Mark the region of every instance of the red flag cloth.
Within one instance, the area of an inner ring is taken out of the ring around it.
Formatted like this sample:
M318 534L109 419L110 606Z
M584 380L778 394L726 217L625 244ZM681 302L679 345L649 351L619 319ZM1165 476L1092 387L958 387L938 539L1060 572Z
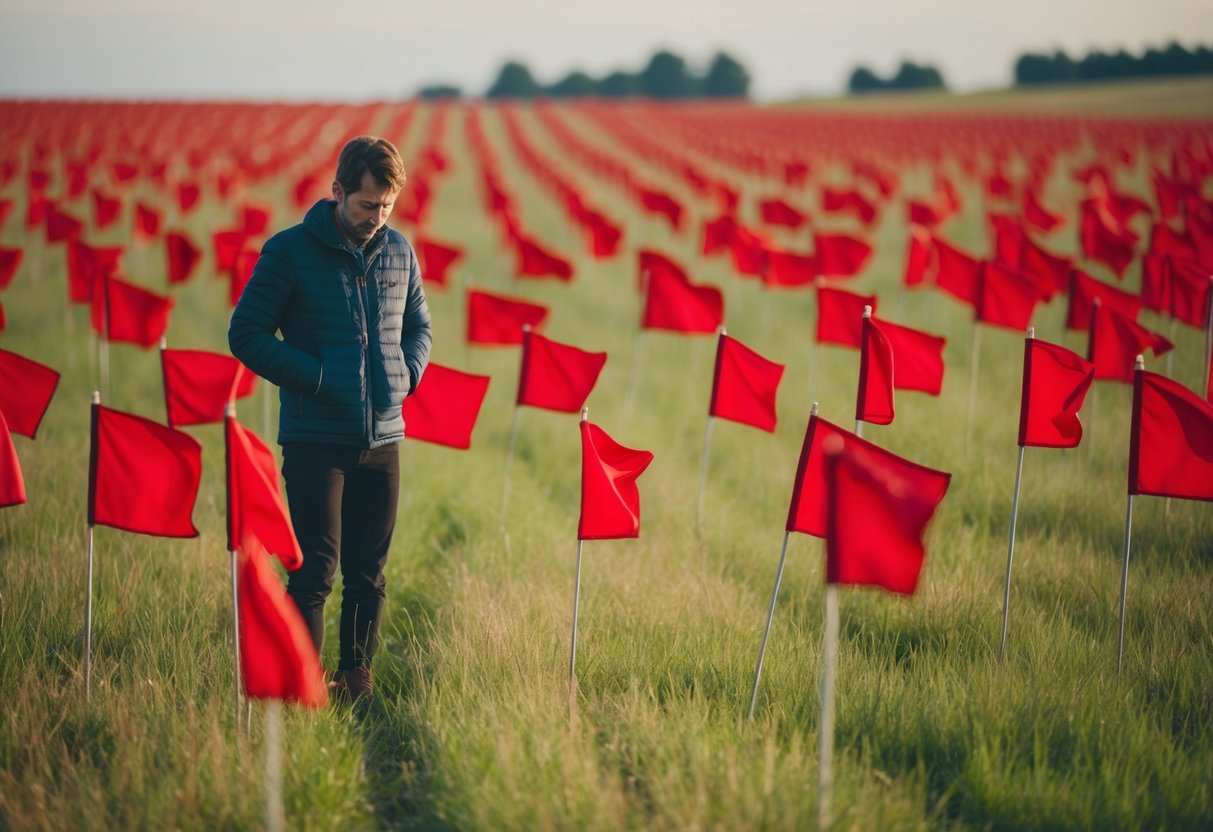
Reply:
M169 232L165 238L168 267L168 280L170 284L183 283L189 279L201 258L201 252L185 234L180 232Z
M831 343L861 349L863 311L865 306L870 306L874 314L878 305L877 295L867 296L819 284L816 291L818 311L816 329L816 342L821 343Z
M881 587L894 593L913 594L917 587L925 554L923 535L950 483L950 474L923 467L885 452L878 455L851 443L836 441L826 448L827 516L826 551L826 583Z
M895 365L893 384L896 389L921 391L933 395L940 395L945 367L943 359L943 351L946 345L946 338L882 320L878 322L880 330L890 343L893 353Z
M766 238L738 224L734 230L732 243L730 251L734 267L739 274L757 277L762 277L767 269L767 255L768 243Z
M937 270L935 263L937 256L934 249L932 236L929 230L919 225L912 225L907 250L907 261L904 279L905 286L913 286L927 282L929 273L934 280L934 275Z
M1152 229L1148 253L1162 257L1168 255L1181 257L1191 260L1199 259L1196 247L1189 234L1176 232L1163 222L1157 222Z
M876 210L873 204L869 201L857 190L836 190L827 186L822 188L822 209L829 213L835 213L852 212L860 222L866 226L871 224L875 218Z
M1168 256L1164 262L1169 290L1169 311L1175 319L1194 327L1203 328L1207 325L1210 299L1210 287L1213 282L1213 271L1194 261L1175 256Z
M440 286L448 285L447 271L464 253L462 249L444 245L429 239L417 238L415 247L423 278L426 284Z
M640 198L642 206L651 213L658 213L665 216L674 230L680 230L683 210L682 205L673 198L664 192L642 188L638 188L637 192Z
M22 472L3 409L0 409L0 509L27 503L27 496Z
M17 434L34 438L60 380L60 373L49 367L7 350L0 349L0 409L5 415L10 429Z
M1022 269L1022 254L1024 245L1028 238L1019 218L1005 215L992 213L987 216L994 234L995 246L995 261L1011 268Z
M524 324L538 330L548 314L547 307L517 299L469 289L467 295L467 321L466 338L469 343L497 345L522 344Z
M195 537L199 534L191 519L201 477L201 446L189 435L138 416L114 410L95 404L93 408L88 511L88 524L105 525L136 533L169 537Z
M890 341L872 317L864 317L862 321L861 351L855 415L856 420L885 425L890 424L895 418L894 395L894 351Z
M1082 427L1078 415L1094 377L1094 365L1066 348L1033 338L1025 338L1025 345L1018 444L1024 446L1059 448L1077 447L1082 437Z
M802 286L812 283L818 275L817 260L814 255L806 255L768 248L766 252L766 269L763 275L764 286L789 287Z
M516 404L525 405L563 412L579 412L593 388L607 359L606 352L593 353L549 339L532 331L523 331L521 366Z
M759 212L764 224L781 226L793 229L799 228L809 219L806 215L781 199L768 199L759 202Z
M972 256L935 238L934 247L938 260L938 268L936 284L947 293L960 300L971 305L975 305L979 278L980 262Z
M214 254L216 272L221 275L226 275L235 267L240 254L244 251L248 236L239 230L216 231L212 236L212 242Z
M1051 211L1041 203L1039 196L1035 188L1028 187L1024 189L1023 200L1023 214L1026 221L1046 234L1066 223L1064 215Z
M623 229L617 226L601 215L587 211L583 218L583 224L589 232L589 253L597 259L604 259L612 257L618 253L623 237Z
M703 228L703 241L702 252L705 256L731 251L733 245L737 223L735 217L730 214L725 214L715 219L705 221Z
M873 253L872 247L868 242L848 235L836 234L815 234L815 255L819 274L825 277L851 277L861 272Z
M159 234L162 222L162 216L159 210L138 201L135 206L136 210L135 234L145 239L153 239Z
M280 580L275 576L264 552L253 538L241 542L242 559L238 583L238 600L241 671L246 694L252 699L272 699L296 702L307 707L320 708L328 703L328 694L320 661L309 632L296 605L286 594Z
M830 490L827 479L825 449L831 438L842 441L845 450L854 450L882 460L882 466L899 472L903 479L914 483L916 491L925 498L938 502L947 490L951 475L908 461L814 414L809 419L797 469L785 531L801 533L823 538L827 536L827 498Z
M229 275L229 305L234 308L238 302L245 287L251 278L252 274L261 254L257 249L248 248L239 253Z
M267 207L249 204L245 204L240 208L239 229L247 235L255 237L264 234L270 223L271 213Z
M115 277L99 279L95 284L91 313L91 323L94 331L103 338L111 342L131 342L148 349L157 345L164 334L174 302L173 298L160 296Z
M23 250L20 248L0 248L0 290L7 288L12 280L23 259Z
M180 210L183 214L189 213L198 202L201 194L200 186L196 183L192 182L183 182L178 185L177 190L178 205Z
M516 241L517 264L516 276L546 277L551 276L566 282L572 279L573 273L572 264L567 260L550 252L534 241L520 236Z
M722 333L718 342L712 392L709 407L709 415L753 426L773 433L777 422L776 401L777 389L786 366L770 361L738 341Z
M83 230L83 223L65 211L61 210L52 202L47 204L46 213L46 224L45 228L46 240L49 243L61 242L77 238Z
M650 271L644 306L641 328L693 333L714 333L723 321L723 294L714 286L693 284L665 271Z
M1028 327L1040 296L1040 287L1032 278L1012 268L986 260L982 265L979 280L975 316L977 321L1010 329L1022 331Z
M302 566L303 556L291 522L288 508L282 496L275 458L265 443L250 430L245 428L233 417L225 417L225 436L229 551L239 548L240 543L252 535L269 552L275 555L289 572Z
M227 404L249 395L255 390L256 376L232 356L207 350L161 349L162 368L168 426L174 427L223 421Z
M933 228L941 222L942 218L935 208L923 202L915 200L907 200L907 219L911 224L929 228Z
M1140 297L1098 280L1077 269L1073 269L1066 323L1066 329L1085 331L1089 329L1094 302L1097 298L1103 306L1116 309L1124 315L1132 319L1136 319L1143 305Z
M1046 301L1051 300L1054 295L1069 291L1071 283L1072 261L1068 258L1052 254L1034 243L1029 239L1025 239L1021 257L1021 269L1036 279L1042 295L1042 299Z
M642 249L637 252L638 256L637 288L639 292L644 292L648 280L653 273L660 271L674 277L684 283L690 283L689 278L683 268L667 256L653 250Z
M97 248L85 244L77 240L73 240L68 243L67 263L68 267L68 294L69 302L78 303L90 302L93 298L93 289L98 279L116 276L119 270L119 262L124 252L122 247Z
M93 222L95 229L102 230L114 224L119 219L123 205L121 198L117 197L111 197L95 189L91 193L93 208Z
M1135 374L1129 464L1128 493L1213 501L1213 405L1178 383L1163 376L1142 370Z
M1080 231L1080 241L1082 250L1085 256L1110 266L1119 278L1123 278L1126 269L1135 256L1135 235L1125 229L1121 230L1110 228L1107 219L1095 204L1095 200L1088 199L1082 203Z
M1156 356L1169 351L1174 345L1165 337L1146 328L1112 307L1095 304L1089 336L1088 359L1095 365L1095 379L1121 381L1132 384L1136 356L1150 348Z
M460 449L469 449L471 436L490 382L490 377L472 374L430 363L415 390L404 400L402 412L406 425L405 434L407 439L423 441Z
M628 538L638 537L640 522L640 497L636 481L653 460L653 454L648 451L630 449L617 443L597 425L584 420L580 424L582 447L582 487L578 540Z

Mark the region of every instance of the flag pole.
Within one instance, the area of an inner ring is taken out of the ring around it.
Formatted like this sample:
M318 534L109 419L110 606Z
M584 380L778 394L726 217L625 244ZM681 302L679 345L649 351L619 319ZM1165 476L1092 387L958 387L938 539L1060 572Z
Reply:
M1004 604L1002 630L999 657L1000 661L1004 660L1008 629L1011 577L1015 540L1025 445L1019 445L1010 524L1009 543L1006 573L1004 584ZM1027 339L1035 339L1034 327L1029 327L1027 331Z
M981 339L981 327L974 320L971 344L970 381L969 394L966 415L966 432L965 443L966 455L968 454L972 444L973 424L973 416L977 394L978 383Z
M1131 540L1133 498L1135 469L1131 458L1130 477L1127 499L1119 607L1119 627L1117 661L1118 675L1123 669L1124 637L1127 599L1127 587ZM1135 382L1133 430L1130 441L1132 447L1137 440L1136 433L1140 403L1141 374L1144 370L1144 356L1138 355L1135 360Z
M225 407L225 461L227 469L226 500L227 533L229 552L231 597L232 603L232 640L234 664L233 683L235 724L238 732L241 727L241 686L242 676L240 646L240 633L238 587L238 543L233 539L232 504L231 449L228 444L230 433L230 422L236 419L236 409L234 403L230 402Z
M719 357L722 344L722 338L727 334L725 328L722 326L718 328L717 369L715 374L712 395L713 402L710 404L705 431L704 444L701 461L696 521L696 535L700 537L702 530L702 518L704 509L706 484L710 453L710 445L715 418L711 411L716 392L715 386L719 373Z
M827 583L824 597L825 621L823 636L820 721L819 730L819 769L818 828L824 830L829 828L833 777L833 755L835 712L835 679L839 625L838 594L837 584Z
M91 676L92 664L91 657L94 555L94 540L95 494L97 470L97 446L98 442L100 395L99 391L93 391L91 402L91 420L90 461L87 504L86 585L86 601L85 608L86 630L84 662L86 703L91 699Z
M575 567L575 582L573 604L571 638L568 679L569 705L571 712L575 704L575 667L579 609L580 582L583 548L584 541L579 537ZM583 407L581 414L581 422L586 422L588 418L588 407Z
M265 702L266 760L265 782L266 788L266 832L282 832L284 825L283 790L281 748L281 731L282 723L281 700L270 699Z

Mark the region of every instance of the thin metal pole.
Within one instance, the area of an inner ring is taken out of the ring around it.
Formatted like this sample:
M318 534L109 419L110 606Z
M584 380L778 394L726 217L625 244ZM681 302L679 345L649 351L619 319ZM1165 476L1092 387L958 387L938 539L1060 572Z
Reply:
M265 702L266 736L266 773L265 777L266 791L266 832L282 832L284 825L284 814L281 745L281 702L275 698Z
M771 628L779 591L784 570L790 533L785 531L766 622L755 669L748 712L748 719L753 719L763 663L768 640Z
M508 501L510 481L510 473L519 424L521 408L516 403L513 418L511 431L508 444L504 475L501 511L501 520L504 524Z
M1009 545L1005 580L1004 585L1004 603L1001 641L999 657L1001 662L1005 658L1005 652L1008 630L1009 610L1011 586L1011 576L1020 493L1021 481L1025 447L1019 446L1010 524Z
M232 602L234 672L233 676L234 692L234 711L237 730L241 727L241 692L242 676L240 642L240 631L238 597L238 581L237 550L230 550L230 562Z
M827 584L825 595L825 624L823 638L820 723L819 730L819 773L818 828L824 830L829 828L833 778L833 759L835 708L835 680L839 619L837 585Z
M972 444L973 424L973 416L976 402L980 365L981 327L975 322L973 326L973 334L971 344L970 384L966 418L966 437L965 441L966 455L968 454Z
M1119 624L1119 635L1117 661L1118 674L1123 670L1124 639L1126 610L1127 587L1130 551L1132 519L1133 495L1129 494L1127 498L1127 502L1120 597Z
M710 451L710 446L715 417L708 415L707 420L701 464L696 522L696 534L700 536L702 529L702 519L705 503L706 481L709 463Z
M583 545L584 541L579 538L578 543L575 570L575 585L573 603L573 608L568 680L570 707L575 699L575 665L578 630L580 579L582 561Z
M86 625L85 654L84 658L85 672L85 683L86 703L91 697L91 672L92 668L91 651L93 610L94 527L91 523L87 528L86 586L86 607L85 611Z

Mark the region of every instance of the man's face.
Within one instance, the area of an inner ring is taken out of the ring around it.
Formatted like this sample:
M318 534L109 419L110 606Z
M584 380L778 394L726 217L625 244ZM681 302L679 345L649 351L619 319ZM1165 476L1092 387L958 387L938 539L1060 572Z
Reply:
M333 183L333 196L337 203L335 211L336 219L352 242L359 246L364 245L384 226L393 209L399 191L378 183L370 173L365 172L358 191L346 192L338 181Z

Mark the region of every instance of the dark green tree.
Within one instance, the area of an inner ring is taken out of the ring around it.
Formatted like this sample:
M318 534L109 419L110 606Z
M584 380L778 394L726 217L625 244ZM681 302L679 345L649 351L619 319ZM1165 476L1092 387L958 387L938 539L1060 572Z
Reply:
M749 73L742 64L724 52L719 52L714 57L703 80L702 89L704 97L727 98L747 98L751 79Z
M561 98L593 96L597 94L599 84L586 73L579 71L573 71L559 81L547 88L547 92L550 96Z
M684 59L671 52L663 50L654 54L645 69L639 75L640 93L648 97L665 99L691 97L696 91L697 83L688 73Z
M460 98L462 94L461 88L455 85L437 84L422 86L418 92L418 96L430 100Z
M888 88L894 90L913 90L942 89L946 88L942 75L937 68L927 65L919 65L910 61L903 61L897 73L887 83Z
M623 98L638 95L640 90L639 78L634 74L621 71L614 71L598 82L598 92L601 96L615 98Z
M848 92L852 94L859 94L877 91L883 88L884 82L866 66L861 66L852 71L848 84Z
M510 61L502 66L497 78L489 88L485 95L489 98L530 98L539 94L541 89L534 79L528 67L518 61Z

